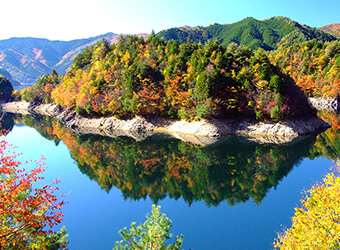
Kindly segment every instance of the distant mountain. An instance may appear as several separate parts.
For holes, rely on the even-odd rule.
[[[340,23],[335,23],[331,24],[321,27],[320,30],[321,30],[339,38],[340,38]]]
[[[188,37],[193,41],[203,43],[210,39],[217,39],[224,45],[234,42],[255,49],[260,47],[266,50],[271,50],[281,47],[287,47],[294,43],[307,41],[313,39],[324,41],[330,41],[338,39],[334,35],[339,35],[339,24],[328,25],[319,29],[312,28],[308,26],[303,25],[284,17],[275,17],[265,20],[257,20],[253,18],[247,18],[232,24],[213,24],[206,27],[195,27],[185,26],[177,28],[173,28],[159,32],[157,36],[162,37],[166,40],[178,40],[182,43],[186,41]],[[5,40],[0,40],[0,68],[7,70],[14,80],[24,84],[35,84],[41,76],[48,74],[54,69],[60,74],[64,74],[71,65],[75,56],[88,46],[93,44],[100,40],[105,39],[112,43],[117,43],[121,35],[112,33],[108,33],[94,37],[69,41],[52,41],[47,39],[33,38],[12,38]],[[147,38],[150,34],[140,34],[137,36]]]
[[[332,41],[337,39],[329,34],[315,28],[300,24],[285,17],[275,17],[265,20],[257,20],[251,17],[232,24],[215,24],[204,27],[196,27],[192,28],[188,27],[173,28],[159,32],[157,35],[164,38],[166,40],[179,40],[181,43],[186,41],[189,37],[193,41],[203,43],[209,39],[216,39],[224,45],[234,42],[241,45],[245,45],[253,49],[259,48],[260,47],[266,50],[272,50],[281,47],[289,46],[294,43],[303,42],[314,39],[325,41]]]
[[[75,56],[88,46],[93,45],[97,40],[105,39],[112,43],[117,42],[120,36],[120,34],[108,33],[91,38],[68,41],[51,41],[47,39],[33,38],[12,38],[5,40],[0,40],[0,68],[1,68],[9,72],[14,79],[22,84],[34,84],[42,76],[50,73],[53,68],[60,74],[64,74],[72,63]],[[138,36],[148,37],[148,34],[142,34]]]
[[[9,80],[13,87],[14,86],[19,86],[20,84],[19,82],[13,79],[11,75],[7,70],[3,69],[0,68],[0,75],[2,75],[7,79]]]

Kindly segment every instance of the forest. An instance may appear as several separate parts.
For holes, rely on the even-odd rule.
[[[194,43],[189,39],[182,44],[177,40],[166,41],[153,34],[146,40],[133,36],[121,37],[118,43],[109,45],[106,40],[99,41],[95,45],[88,47],[74,59],[74,63],[66,75],[60,76],[54,71],[49,75],[44,76],[32,87],[15,93],[15,98],[31,102],[46,103],[52,102],[67,108],[75,109],[76,113],[92,116],[115,116],[121,118],[131,117],[136,115],[149,116],[158,116],[182,119],[196,120],[204,118],[226,118],[247,117],[259,120],[270,120],[277,121],[302,117],[308,115],[315,115],[314,111],[309,105],[305,94],[295,85],[294,74],[290,74],[289,67],[285,61],[284,52],[295,58],[300,50],[290,47],[286,50],[267,52],[260,48],[255,50],[232,43],[225,47],[216,40],[210,40],[205,43]],[[326,55],[327,47],[334,46],[333,52],[338,50],[338,42],[322,43],[317,55],[312,54],[313,58]],[[337,63],[337,54],[331,52],[327,57],[329,61],[334,61],[333,73],[336,68]],[[293,61],[293,66],[298,67],[301,65]],[[319,71],[315,70],[311,72],[319,76]],[[301,73],[298,77],[306,77]]]
[[[254,50],[261,47],[267,51],[285,47],[286,48],[296,43],[300,43],[315,39],[325,42],[330,42],[336,40],[336,27],[325,27],[323,30],[310,27],[294,21],[286,17],[279,16],[263,20],[256,20],[255,18],[249,17],[237,22],[230,24],[214,24],[204,27],[200,26],[194,27],[190,27],[186,26],[177,28],[173,28],[159,32],[157,36],[164,38],[166,40],[179,40],[182,44],[189,38],[194,42],[200,42],[204,43],[210,39],[217,39],[222,45],[226,46],[232,42],[234,42],[240,45],[244,45]],[[333,33],[333,29],[335,29],[335,33]]]
[[[279,49],[270,53],[269,56],[271,62],[281,69],[282,73],[289,75],[300,88],[309,96],[320,97],[318,96],[334,97],[339,94],[340,86],[340,41],[333,41],[324,43],[315,39],[313,40],[298,44],[292,46],[284,49]]]
[[[114,116],[120,118],[129,118],[138,115],[146,117],[152,116],[192,120],[224,118],[249,118],[261,121],[266,120],[278,121],[312,116],[316,114],[308,102],[307,97],[338,97],[340,85],[340,42],[336,37],[322,31],[293,21],[284,17],[276,17],[260,21],[253,18],[247,18],[234,24],[222,25],[216,24],[205,27],[191,27],[175,28],[162,31],[157,34],[153,33],[145,39],[137,36],[121,36],[118,42],[110,44],[105,38],[88,47],[75,57],[72,65],[66,75],[58,75],[54,69],[50,75],[45,75],[32,87],[14,93],[14,99],[38,103],[54,103],[66,108],[74,109],[76,113],[88,116]]]

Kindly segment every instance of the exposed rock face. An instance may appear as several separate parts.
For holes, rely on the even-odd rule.
[[[12,85],[9,80],[6,79],[6,78],[1,75],[0,76],[0,102],[8,102],[11,98],[11,97],[13,90],[14,90]]]
[[[331,98],[326,98],[322,97],[314,98],[310,97],[309,100],[309,101],[314,108],[321,111],[328,111],[337,112],[339,109],[339,97]]]
[[[237,135],[247,135],[253,137],[257,137],[268,138],[272,141],[274,137],[283,139],[276,139],[273,141],[280,141],[287,142],[287,138],[294,138],[298,136],[320,132],[328,128],[328,124],[318,117],[306,120],[290,121],[286,121],[277,123],[269,122],[260,122],[252,120],[206,120],[189,122],[187,121],[178,121],[160,118],[146,119],[142,117],[138,117],[128,120],[121,120],[114,117],[88,118],[78,115],[72,110],[64,109],[57,105],[50,104],[38,105],[38,106],[23,102],[2,103],[2,110],[8,112],[27,114],[32,113],[55,117],[68,127],[80,131],[91,131],[96,129],[100,131],[109,131],[103,134],[118,134],[112,131],[144,132],[164,132],[174,134],[178,137],[182,137],[186,134],[195,136],[195,140],[199,137],[215,137],[232,134]]]

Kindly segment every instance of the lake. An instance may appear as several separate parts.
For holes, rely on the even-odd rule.
[[[8,114],[2,122],[3,128],[10,130],[7,139],[21,154],[20,161],[40,159],[42,155],[46,157],[47,169],[44,173],[45,180],[41,181],[38,185],[51,184],[54,179],[60,177],[60,189],[66,196],[67,203],[63,208],[64,220],[61,224],[66,226],[69,236],[69,249],[112,249],[115,242],[121,239],[118,233],[119,229],[130,226],[133,221],[140,223],[145,221],[145,214],[150,213],[152,204],[156,203],[161,206],[161,212],[165,213],[172,221],[173,226],[171,232],[175,235],[184,234],[183,249],[272,249],[272,243],[278,232],[291,225],[291,218],[294,213],[294,207],[299,206],[305,190],[321,180],[329,172],[340,152],[340,142],[338,130],[339,118],[333,114],[324,114],[323,119],[332,124],[332,128],[317,136],[305,136],[281,145],[255,142],[246,137],[227,136],[219,139],[211,145],[203,146],[185,142],[165,134],[156,134],[149,136],[137,134],[133,137],[107,137],[96,135],[78,135],[64,127],[52,118],[12,115]]]

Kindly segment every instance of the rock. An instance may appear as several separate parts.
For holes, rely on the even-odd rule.
[[[29,113],[28,109],[30,104],[31,103],[25,102],[7,102],[9,103],[2,104],[1,109],[3,112],[16,113],[24,115],[28,115]]]
[[[335,112],[339,111],[339,96],[333,98],[323,97],[315,97],[317,98],[309,97],[308,99],[310,103],[316,110],[323,111],[330,111]]]
[[[269,122],[260,122],[253,120],[219,120],[183,121],[179,121],[161,118],[154,118],[148,119],[138,116],[132,119],[126,120],[121,120],[114,117],[89,118],[76,114],[72,109],[64,109],[58,105],[48,104],[34,105],[23,102],[11,102],[2,104],[1,108],[3,111],[15,113],[36,113],[47,116],[55,117],[66,126],[81,133],[81,131],[91,131],[91,133],[106,134],[112,137],[123,134],[135,138],[143,138],[145,134],[149,134],[153,132],[163,132],[171,134],[178,138],[182,138],[186,141],[190,141],[196,144],[205,145],[216,140],[204,139],[200,137],[219,137],[225,135],[246,135],[249,137],[261,137],[260,141],[277,142],[286,142],[298,136],[322,132],[330,126],[321,119],[317,117],[311,119],[305,120],[286,121],[277,123]],[[286,137],[279,139],[273,139],[273,137]],[[92,132],[97,129],[99,132]],[[122,133],[116,131],[126,131]]]

